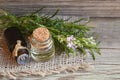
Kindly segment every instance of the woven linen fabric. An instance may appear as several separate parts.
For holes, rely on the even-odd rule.
[[[32,60],[31,61],[31,62],[24,65],[18,65],[15,60],[16,59],[13,59],[11,54],[8,49],[7,45],[4,39],[3,40],[3,36],[1,34],[0,41],[0,75],[5,76],[7,76],[11,78],[16,78],[18,76],[22,76],[35,75],[39,75],[43,76],[57,73],[69,71],[72,72],[76,71],[80,69],[85,69],[89,67],[89,65],[84,62],[83,58],[80,54],[68,57],[64,54],[60,55],[61,56],[56,56],[50,60],[46,62],[36,62]]]

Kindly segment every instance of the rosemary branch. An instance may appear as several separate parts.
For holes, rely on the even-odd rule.
[[[89,36],[90,27],[87,26],[82,24],[75,24],[83,20],[83,18],[75,21],[73,22],[69,22],[70,17],[66,20],[61,19],[57,18],[53,18],[58,12],[60,10],[56,10],[56,12],[51,16],[45,15],[43,16],[38,14],[44,9],[42,8],[37,11],[28,15],[23,16],[19,16],[19,17],[12,14],[3,10],[0,10],[0,28],[3,29],[14,26],[18,27],[22,32],[25,35],[23,36],[28,36],[32,34],[33,30],[39,27],[43,26],[47,27],[50,32],[51,33],[54,40],[55,45],[56,49],[61,49],[61,51],[65,51],[67,55],[70,55],[70,53],[76,54],[76,51],[80,51],[81,54],[86,55],[89,51],[94,61],[95,59],[95,53],[101,54],[96,41],[92,36],[93,35]],[[88,51],[88,52],[86,51],[87,49]]]

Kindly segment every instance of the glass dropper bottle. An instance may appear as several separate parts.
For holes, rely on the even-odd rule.
[[[13,58],[15,58],[15,60],[16,60],[18,64],[25,64],[29,62],[30,62],[29,51],[27,47],[27,44],[25,40],[22,35],[22,34],[18,28],[16,27],[11,27],[7,28],[4,32],[4,36],[6,41],[8,45],[8,47],[10,51],[12,54]]]

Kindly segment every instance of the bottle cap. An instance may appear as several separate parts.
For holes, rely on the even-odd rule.
[[[28,54],[23,54],[17,57],[17,63],[21,65],[25,64],[30,62],[30,58]]]
[[[41,42],[45,42],[44,41],[48,40],[49,36],[50,38],[50,33],[48,29],[44,27],[39,27],[41,28],[38,28],[34,30],[32,35],[34,39],[35,38],[37,41]]]
[[[17,54],[16,59],[17,63],[21,65],[21,64],[25,64],[29,62],[30,62],[30,57],[28,53],[29,53],[27,49],[19,49],[17,52],[18,56]]]

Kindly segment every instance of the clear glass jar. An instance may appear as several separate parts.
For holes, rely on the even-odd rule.
[[[44,62],[49,60],[54,56],[55,52],[55,47],[53,42],[52,37],[50,34],[49,37],[47,40],[40,42],[42,41],[38,41],[35,37],[34,39],[34,36],[31,36],[30,41],[30,47],[31,45],[30,51],[32,59],[36,61],[40,61]]]

